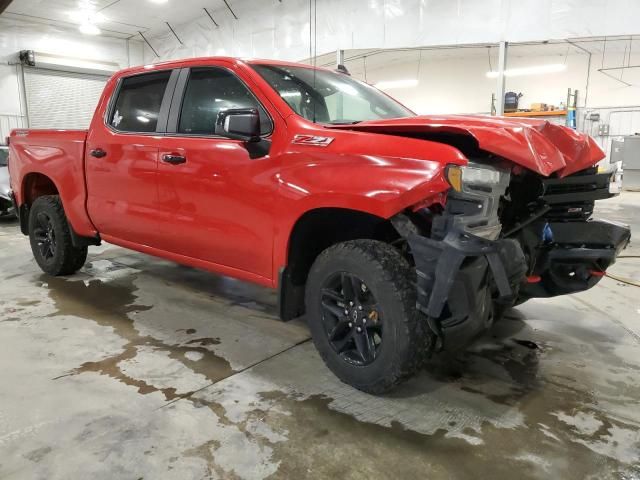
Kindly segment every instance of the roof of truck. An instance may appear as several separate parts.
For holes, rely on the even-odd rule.
[[[171,68],[179,68],[218,62],[225,62],[235,64],[264,64],[290,66],[300,66],[308,68],[326,69],[322,67],[315,67],[311,65],[301,63],[278,60],[260,59],[240,57],[216,56],[208,57],[195,57],[183,59],[173,60],[138,66],[124,69],[117,72],[118,76],[126,74],[140,73],[146,71],[150,71]]]

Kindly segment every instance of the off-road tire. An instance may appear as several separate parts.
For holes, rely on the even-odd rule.
[[[416,273],[403,256],[391,245],[376,240],[354,240],[333,245],[321,253],[312,265],[308,278],[305,296],[307,319],[315,346],[329,369],[343,382],[369,394],[381,394],[392,389],[415,374],[424,363],[434,347],[434,337],[423,319],[416,309]],[[326,280],[340,271],[355,275],[363,281],[371,291],[380,307],[383,326],[382,341],[379,352],[371,364],[361,366],[349,363],[332,347],[322,322],[321,291]]]
[[[86,261],[88,251],[88,247],[74,247],[71,238],[70,228],[59,196],[55,195],[40,196],[35,200],[30,208],[28,226],[31,247],[35,260],[44,272],[53,276],[71,275],[82,267]],[[33,231],[37,228],[36,219],[39,213],[44,213],[50,219],[55,237],[55,250],[51,258],[45,258],[41,252]]]

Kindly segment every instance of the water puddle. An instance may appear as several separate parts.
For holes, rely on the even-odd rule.
[[[49,295],[54,302],[57,310],[49,316],[70,315],[87,319],[106,327],[111,327],[116,334],[127,341],[122,351],[115,355],[96,361],[87,361],[65,376],[80,374],[84,372],[94,372],[108,376],[138,389],[139,393],[146,394],[161,390],[167,400],[190,395],[191,391],[177,393],[174,387],[159,387],[146,380],[127,375],[121,366],[135,361],[140,351],[154,351],[167,354],[169,358],[183,365],[197,375],[202,375],[208,383],[214,383],[235,373],[228,361],[212,352],[207,346],[218,344],[220,339],[195,337],[181,344],[171,344],[149,335],[143,335],[136,329],[133,317],[142,312],[151,310],[154,306],[138,304],[132,277],[122,278],[108,282],[98,279],[83,281],[68,280],[57,277],[52,278],[43,276],[41,280],[47,283]],[[195,329],[190,329],[185,332],[189,335],[195,335]]]

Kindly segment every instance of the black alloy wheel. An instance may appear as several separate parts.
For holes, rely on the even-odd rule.
[[[341,272],[328,279],[321,292],[322,319],[324,328],[331,346],[345,361],[355,365],[364,366],[368,365],[375,360],[382,344],[383,338],[383,323],[377,302],[373,294],[363,281],[355,275],[345,272]]]
[[[35,199],[29,209],[28,227],[31,247],[35,260],[44,272],[54,276],[72,274],[82,267],[87,259],[88,246],[74,246],[71,233],[71,228],[68,222],[59,195],[45,195]]]
[[[49,215],[44,212],[39,212],[35,217],[35,225],[33,230],[33,234],[39,251],[42,258],[48,261],[54,257],[56,252],[56,238],[53,223]]]
[[[359,239],[334,244],[317,256],[310,270],[305,288],[306,317],[314,344],[327,367],[342,381],[367,393],[380,394],[390,390],[415,374],[433,349],[434,337],[416,310],[415,269],[394,246],[377,240]]]

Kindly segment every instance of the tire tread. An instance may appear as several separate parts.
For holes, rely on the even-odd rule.
[[[386,392],[394,388],[411,377],[422,367],[432,351],[435,342],[433,336],[426,323],[416,309],[416,298],[415,271],[397,249],[386,243],[375,240],[353,240],[336,244],[328,248],[319,255],[311,269],[312,274],[316,265],[338,258],[346,258],[355,256],[365,257],[376,275],[380,276],[384,282],[392,286],[393,293],[397,295],[404,312],[400,317],[401,326],[408,341],[408,347],[402,352],[397,352],[391,363],[391,369],[383,376],[373,383],[367,384],[351,384],[355,387],[368,393],[379,394]],[[332,353],[319,349],[323,360],[327,361],[326,356]]]
[[[36,214],[38,210],[49,210],[53,215],[53,221],[58,222],[62,233],[62,237],[56,236],[56,242],[57,248],[60,249],[60,254],[54,263],[50,265],[44,265],[39,262],[38,263],[44,272],[54,276],[61,276],[73,274],[83,266],[86,261],[88,251],[88,247],[74,247],[72,241],[71,232],[60,197],[57,195],[45,195],[37,198],[33,203],[30,210],[29,230],[31,235],[31,216]]]

